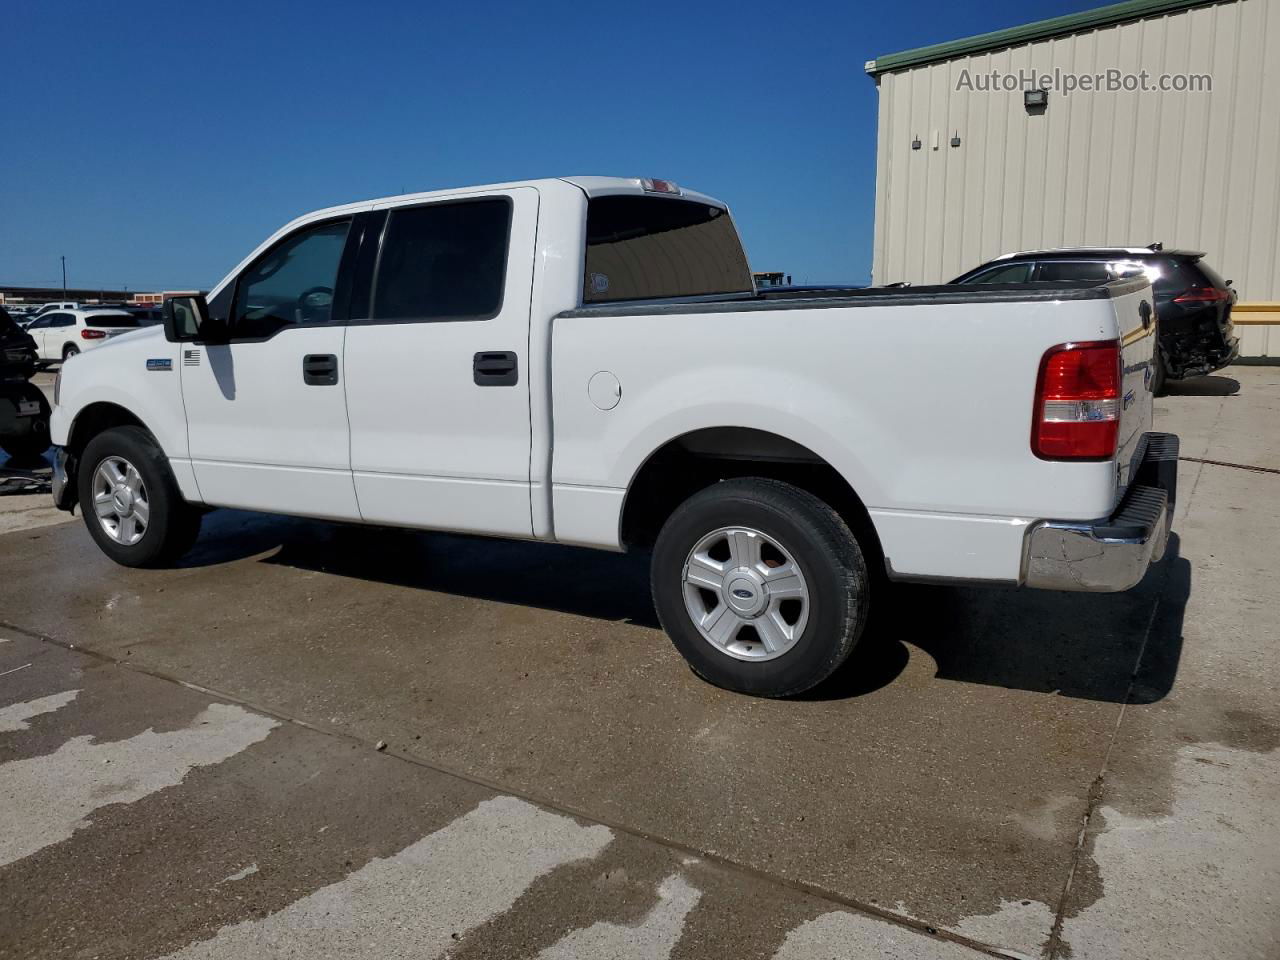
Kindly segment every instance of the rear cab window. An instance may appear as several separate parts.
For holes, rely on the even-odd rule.
[[[754,289],[748,262],[731,219],[724,208],[688,199],[627,195],[592,197],[588,205],[583,297],[584,304],[753,293]]]

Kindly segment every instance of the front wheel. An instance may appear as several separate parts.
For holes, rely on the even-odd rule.
[[[665,630],[697,675],[720,687],[759,696],[778,697],[801,693],[822,681],[847,659],[865,626],[869,609],[869,578],[862,548],[840,515],[817,497],[789,484],[762,478],[723,481],[692,496],[671,515],[659,535],[652,558],[651,583],[656,611]]]
[[[78,496],[83,518],[91,536],[107,556],[126,567],[162,566],[178,559],[192,547],[199,532],[201,513],[183,500],[163,453],[148,432],[133,425],[109,429],[91,439],[79,459]]]

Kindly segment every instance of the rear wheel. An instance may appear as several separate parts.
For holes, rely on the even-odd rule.
[[[674,644],[697,674],[717,686],[754,695],[777,697],[801,693],[825,679],[849,656],[865,625],[869,608],[869,579],[862,550],[848,526],[830,506],[804,490],[772,479],[750,478],[722,482],[691,497],[672,514],[659,534],[652,559],[651,582],[657,615]]]
[[[1166,371],[1165,363],[1162,351],[1157,348],[1153,360],[1153,365],[1154,369],[1151,384],[1151,389],[1154,396],[1163,396],[1165,391]]]
[[[134,567],[161,566],[177,560],[192,547],[199,532],[201,513],[183,500],[163,454],[149,434],[138,426],[121,426],[104,431],[89,442],[79,460],[78,485],[79,504],[88,530],[103,552],[122,565]]]
[[[74,356],[80,354],[80,349],[74,344],[68,344],[63,348],[62,358],[64,362]]]

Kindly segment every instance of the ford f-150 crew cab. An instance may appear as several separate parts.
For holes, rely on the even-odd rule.
[[[1165,549],[1176,486],[1177,437],[1152,432],[1153,295],[1146,279],[1093,282],[758,293],[726,206],[663,180],[578,177],[433,192],[333,207],[298,218],[262,243],[207,296],[171,299],[163,326],[122,335],[64,365],[54,398],[55,500],[66,510],[78,503],[91,536],[114,561],[137,567],[171,562],[191,547],[207,508],[229,507],[351,522],[548,541],[611,550],[652,549],[652,593],[662,625],[696,672],[717,685],[760,695],[787,695],[814,686],[846,659],[864,628],[876,583],[887,577],[1109,592],[1131,588]]]

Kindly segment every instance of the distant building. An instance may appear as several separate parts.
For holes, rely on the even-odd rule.
[[[86,304],[113,304],[122,303],[142,305],[160,304],[172,296],[190,295],[200,292],[191,290],[150,292],[131,292],[126,289],[80,288],[68,287],[65,291],[61,288],[35,287],[0,284],[0,304],[40,304],[65,300]]]
[[[1276,57],[1280,52],[1280,4],[1273,0],[1129,0],[1085,12],[876,58],[865,65],[880,92],[873,278],[876,282],[942,283],[1003,252],[1066,246],[1151,244],[1206,251],[1206,261],[1238,289],[1240,300],[1233,312],[1244,355],[1280,357],[1280,111],[1277,107]]]

